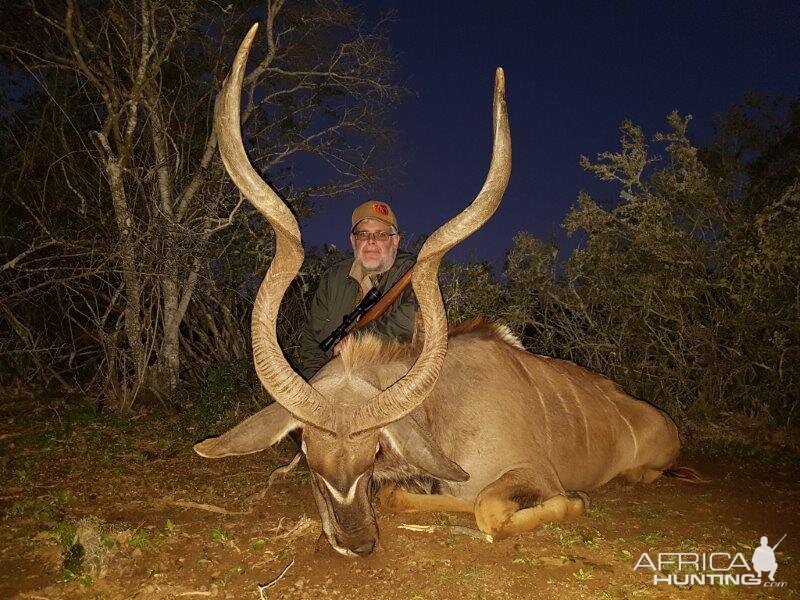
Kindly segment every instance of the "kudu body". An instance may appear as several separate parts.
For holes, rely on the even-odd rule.
[[[395,510],[449,510],[474,512],[479,529],[496,538],[535,528],[538,524],[581,514],[587,504],[586,492],[623,473],[633,480],[651,481],[670,468],[680,448],[675,424],[661,411],[624,393],[614,382],[570,363],[527,353],[505,327],[476,321],[448,334],[437,276],[442,255],[486,222],[499,203],[510,175],[510,142],[502,72],[499,68],[495,85],[493,157],[485,185],[472,204],[430,236],[420,252],[413,278],[425,335],[406,346],[367,335],[344,342],[340,355],[329,363],[307,384],[287,364],[276,341],[275,322],[281,297],[302,264],[302,251],[297,223],[285,205],[251,167],[243,149],[239,127],[239,97],[246,58],[255,33],[255,26],[244,40],[218,100],[216,125],[223,162],[239,188],[273,225],[277,240],[276,255],[254,303],[252,334],[257,374],[276,402],[221,436],[195,445],[200,455],[213,458],[258,452],[279,441],[292,430],[302,429],[302,446],[311,474],[312,488],[326,536],[336,550],[345,555],[367,555],[377,547],[378,533],[371,495],[378,488],[382,505]]]

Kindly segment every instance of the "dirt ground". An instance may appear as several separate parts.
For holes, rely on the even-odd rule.
[[[0,599],[125,598],[341,598],[418,600],[520,598],[796,598],[800,584],[799,457],[777,445],[767,447],[726,439],[690,445],[681,462],[699,469],[710,482],[697,485],[662,479],[647,487],[614,481],[590,494],[592,505],[587,514],[574,522],[549,525],[535,532],[491,544],[462,533],[457,527],[475,528],[471,515],[379,513],[382,546],[372,558],[356,559],[338,556],[322,538],[304,464],[277,480],[263,499],[247,500],[261,491],[272,469],[289,461],[293,453],[289,443],[256,455],[210,462],[193,454],[190,442],[221,431],[212,425],[185,424],[178,417],[146,416],[124,421],[68,400],[4,399],[0,411],[0,460],[3,476],[0,516]],[[725,585],[654,585],[652,570],[633,568],[645,552],[655,560],[659,552],[741,554],[749,561],[763,534],[773,543],[786,534],[776,552],[778,587]],[[413,531],[400,527],[405,524],[434,525],[433,531]]]

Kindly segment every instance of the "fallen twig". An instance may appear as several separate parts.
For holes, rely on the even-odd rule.
[[[265,590],[266,590],[272,587],[281,579],[282,579],[287,572],[294,564],[294,560],[292,560],[284,569],[278,577],[268,583],[263,585],[257,583],[258,587],[260,596],[260,600],[267,600],[264,594]]]
[[[268,489],[278,477],[290,472],[295,468],[303,456],[302,452],[297,452],[290,462],[290,463],[281,467],[276,468],[270,475],[267,481],[266,489]]]
[[[259,500],[263,499],[266,493],[277,478],[286,474],[293,470],[296,467],[303,455],[302,452],[297,452],[289,464],[276,468],[269,476],[265,486],[263,489],[249,496],[246,500],[248,502],[255,500]]]
[[[252,513],[252,508],[245,511],[229,511],[226,509],[213,505],[181,500],[168,500],[169,503],[181,507],[198,509],[219,514],[232,515],[246,515]]]
[[[210,591],[191,591],[189,592],[185,592],[177,594],[175,595],[179,597],[192,596],[211,596],[214,594]]]
[[[402,524],[397,528],[418,532],[433,533],[438,530],[442,530],[450,533],[464,535],[489,543],[493,543],[493,537],[478,530],[466,527],[460,526],[430,525]]]
[[[284,518],[280,518],[278,525],[273,530],[273,538],[278,540],[283,539],[300,537],[301,536],[315,525],[315,521],[303,515],[295,525],[282,533],[279,533],[283,527]]]

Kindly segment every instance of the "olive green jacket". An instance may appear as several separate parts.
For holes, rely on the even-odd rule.
[[[332,352],[323,352],[319,347],[319,343],[329,336],[342,322],[343,317],[354,310],[360,300],[360,283],[351,275],[354,259],[350,258],[335,264],[322,276],[310,306],[309,315],[300,341],[298,370],[307,381],[326,363],[332,358]],[[364,329],[386,337],[406,341],[412,338],[417,305],[412,289],[409,285],[403,293],[382,316],[372,322]],[[415,263],[415,258],[412,254],[398,252],[392,267],[386,272],[371,278],[375,287],[384,295]]]

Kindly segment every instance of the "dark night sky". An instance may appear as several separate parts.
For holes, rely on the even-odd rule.
[[[666,129],[666,116],[674,109],[694,117],[689,132],[700,143],[712,136],[714,117],[740,101],[748,90],[795,97],[800,88],[800,2],[630,2],[564,3],[557,6],[531,2],[446,2],[381,0],[368,4],[373,16],[394,9],[398,20],[390,25],[391,47],[400,60],[400,78],[417,96],[407,97],[395,114],[401,144],[400,155],[408,162],[389,189],[374,192],[393,205],[405,234],[428,233],[471,201],[482,184],[489,161],[491,137],[490,118],[492,82],[495,66],[505,68],[514,156],[511,182],[498,212],[484,228],[449,254],[450,258],[500,261],[516,232],[525,230],[563,245],[566,239],[560,224],[582,188],[606,196],[611,193],[578,167],[579,156],[617,149],[619,123],[626,117],[643,126],[648,136]],[[345,249],[351,209],[361,197],[321,203],[319,213],[302,225],[306,247],[331,242]]]

